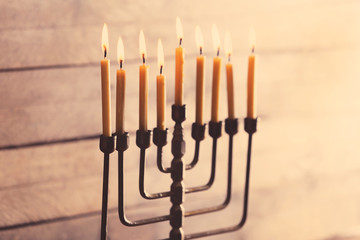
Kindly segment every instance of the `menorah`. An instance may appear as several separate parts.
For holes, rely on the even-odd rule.
[[[205,185],[188,188],[186,188],[183,181],[184,172],[194,168],[199,160],[200,143],[205,137],[206,124],[201,125],[196,122],[192,124],[191,136],[195,141],[195,146],[194,157],[189,164],[185,164],[183,157],[185,153],[185,142],[183,136],[183,129],[182,124],[186,118],[185,104],[182,106],[172,105],[172,118],[175,123],[172,141],[171,142],[171,152],[173,156],[170,168],[164,168],[163,163],[162,151],[167,144],[167,137],[168,129],[162,130],[158,128],[153,128],[153,142],[157,148],[157,167],[160,172],[171,175],[172,182],[170,191],[150,194],[146,192],[144,185],[146,150],[150,147],[152,131],[137,130],[136,135],[136,144],[140,151],[139,186],[140,195],[144,198],[150,200],[169,197],[172,205],[170,209],[170,213],[167,215],[133,221],[128,219],[125,214],[124,197],[124,152],[129,148],[129,135],[127,132],[123,133],[116,133],[112,136],[108,137],[100,135],[100,149],[104,154],[103,188],[102,201],[101,232],[101,240],[105,240],[107,233],[108,184],[109,174],[109,155],[116,149],[118,153],[118,211],[120,222],[126,226],[132,227],[161,222],[165,221],[169,221],[172,228],[167,239],[174,240],[193,239],[235,231],[241,229],[246,222],[248,205],[252,136],[256,131],[257,119],[249,118],[244,118],[244,128],[248,135],[248,142],[242,215],[240,221],[235,225],[227,227],[195,233],[189,234],[185,234],[182,228],[184,220],[184,218],[218,211],[223,209],[230,203],[232,188],[233,137],[238,131],[238,119],[233,119],[227,118],[225,121],[225,131],[229,137],[228,155],[227,186],[226,196],[224,202],[220,205],[189,211],[185,211],[184,204],[184,199],[185,195],[210,189],[215,180],[217,141],[222,136],[222,122],[209,121],[209,134],[213,140],[211,163],[211,171],[209,180]]]

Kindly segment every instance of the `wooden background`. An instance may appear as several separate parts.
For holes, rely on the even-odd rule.
[[[0,239],[99,239],[102,171],[102,155],[98,148],[98,138],[101,128],[100,71],[102,25],[105,21],[109,27],[112,91],[114,97],[116,60],[116,38],[121,35],[124,41],[128,83],[126,91],[126,128],[131,134],[131,148],[126,154],[126,197],[127,213],[131,219],[167,214],[170,204],[168,199],[150,202],[141,200],[137,190],[138,152],[134,142],[134,133],[138,124],[138,36],[140,28],[144,30],[150,64],[149,126],[155,126],[155,102],[156,50],[157,38],[162,39],[166,56],[164,71],[167,77],[167,125],[171,128],[170,107],[173,101],[174,77],[174,49],[177,44],[175,29],[175,17],[180,16],[184,27],[185,67],[185,101],[188,110],[186,123],[187,159],[191,158],[194,145],[190,136],[190,125],[194,121],[195,67],[196,50],[194,31],[197,24],[201,27],[205,37],[206,73],[206,91],[205,120],[210,119],[211,60],[214,55],[211,39],[211,24],[216,23],[223,39],[226,30],[230,31],[233,42],[233,57],[236,94],[236,116],[242,119],[245,114],[247,56],[249,52],[248,37],[249,26],[254,25],[257,35],[257,57],[256,79],[258,83],[258,110],[261,121],[254,139],[250,197],[250,210],[247,224],[242,231],[207,239],[249,239],[253,240],[280,239],[318,240],[355,239],[360,235],[360,126],[360,66],[360,0],[323,0],[187,1],[125,1],[54,1],[0,1]],[[187,233],[229,225],[240,217],[246,143],[246,135],[242,130],[235,139],[234,198],[230,206],[223,212],[186,219],[184,228]],[[111,239],[153,239],[166,237],[170,228],[168,222],[136,228],[128,228],[121,225],[117,217],[116,155],[111,158],[109,234]],[[187,196],[185,206],[188,210],[220,203],[224,199],[227,139],[224,135],[219,144],[219,166],[215,186],[210,192]],[[209,152],[210,140],[208,136],[201,150],[201,161],[198,167],[186,174],[186,185],[191,186],[205,183],[209,174]],[[168,190],[170,183],[169,176],[157,173],[154,161],[155,151],[149,151],[146,180],[148,190],[152,192]],[[224,119],[227,113],[225,76],[222,72],[220,117]],[[169,148],[165,155],[170,159]]]

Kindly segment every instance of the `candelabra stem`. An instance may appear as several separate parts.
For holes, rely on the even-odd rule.
[[[171,185],[171,191],[170,200],[172,204],[170,211],[170,224],[172,228],[169,235],[171,240],[184,240],[184,232],[182,228],[185,213],[183,205],[185,193],[185,188],[183,180],[183,176],[185,169],[185,165],[182,158],[185,153],[185,142],[183,138],[183,129],[181,124],[185,119],[185,105],[180,106],[172,105],[172,117],[175,123],[172,142],[171,146],[171,150],[173,157],[171,164],[171,177],[173,181]]]
[[[106,240],[107,232],[107,221],[108,201],[108,191],[109,171],[109,154],[105,153],[104,156],[104,160],[103,179],[103,186],[102,201],[102,205],[101,224],[101,240]]]

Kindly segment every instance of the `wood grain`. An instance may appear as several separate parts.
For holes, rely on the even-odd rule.
[[[1,10],[0,44],[2,48],[2,55],[6,57],[0,59],[0,69],[16,68],[34,66],[50,66],[68,64],[97,63],[102,56],[100,41],[103,22],[108,22],[110,37],[110,50],[109,55],[112,60],[116,60],[116,45],[118,36],[122,35],[124,42],[126,59],[139,60],[138,45],[139,30],[143,27],[147,44],[149,57],[156,58],[156,45],[158,37],[163,40],[165,56],[173,56],[176,44],[175,19],[177,15],[182,18],[184,29],[184,45],[187,53],[198,53],[195,44],[195,25],[202,27],[205,39],[205,52],[213,52],[210,29],[213,23],[218,24],[222,40],[226,30],[230,31],[233,39],[234,49],[244,52],[248,52],[248,30],[250,25],[254,25],[257,33],[257,50],[266,52],[311,49],[330,49],[334,47],[348,45],[356,45],[360,38],[359,30],[356,26],[360,4],[355,1],[340,2],[335,0],[325,2],[320,0],[309,2],[288,1],[284,3],[280,2],[254,2],[229,0],[220,2],[190,1],[169,4],[164,0],[155,3],[136,1],[128,1],[120,4],[113,1],[105,1],[100,4],[96,1],[83,1],[64,2],[58,1],[50,3],[39,4],[33,0],[27,2],[1,3]],[[145,8],[150,10],[144,14]],[[342,16],[346,10],[346,17]]]
[[[360,184],[359,172],[360,104],[358,93],[360,70],[358,66],[360,53],[359,1],[350,0],[282,1],[183,1],[179,2],[157,1],[60,1],[42,2],[31,1],[0,1],[0,47],[2,56],[0,65],[0,239],[98,239],[100,223],[99,215],[101,196],[102,159],[97,137],[101,132],[99,61],[101,57],[100,37],[103,21],[108,24],[110,32],[110,58],[112,62],[112,100],[115,104],[116,39],[121,34],[125,45],[125,67],[128,73],[126,117],[125,127],[131,134],[130,148],[126,155],[126,210],[131,219],[169,213],[169,199],[150,202],[140,199],[137,188],[138,166],[138,150],[135,146],[134,132],[138,121],[138,36],[140,28],[144,29],[148,50],[150,69],[149,126],[155,126],[155,107],[156,45],[158,38],[162,38],[166,57],[164,72],[167,77],[167,119],[170,124],[170,106],[173,101],[174,49],[177,44],[174,19],[179,15],[184,25],[185,67],[185,101],[187,105],[187,121],[185,125],[188,162],[192,155],[193,143],[190,136],[190,126],[195,116],[195,57],[197,53],[194,38],[195,25],[200,25],[205,37],[206,73],[205,121],[209,120],[212,62],[213,53],[210,32],[212,23],[218,24],[221,36],[229,29],[233,42],[233,56],[235,87],[235,115],[241,118],[245,116],[246,96],[245,88],[248,48],[248,27],[254,25],[257,35],[257,64],[259,129],[254,137],[249,218],[244,230],[226,235],[225,239],[334,239],[359,236],[360,222],[359,218]],[[239,219],[246,147],[246,134],[241,130],[235,141],[234,157],[234,202],[221,213],[186,219],[184,228],[187,233],[228,225]],[[126,228],[119,223],[116,214],[117,189],[116,172],[116,156],[112,155],[111,161],[109,205],[111,209],[109,228],[110,237],[116,239],[150,239],[166,237],[170,226],[166,223],[138,228]],[[186,196],[185,208],[189,210],[220,203],[224,196],[227,148],[227,137],[223,136],[220,141],[218,169],[214,188],[208,192]],[[202,184],[208,179],[211,142],[208,136],[201,149],[199,166],[186,174],[186,186]],[[151,192],[169,190],[170,177],[157,172],[154,160],[156,152],[152,148],[148,153],[146,187]],[[225,119],[227,115],[225,75],[223,70],[220,99],[220,118]],[[167,166],[171,158],[168,147],[165,152]]]
[[[72,216],[100,210],[101,202],[102,155],[98,148],[98,139],[54,145],[0,151],[0,177],[1,181],[0,194],[2,201],[0,208],[0,228],[16,225],[60,218],[64,216]],[[155,207],[159,205],[165,215],[171,202],[167,199],[149,202],[141,199],[137,189],[139,165],[137,148],[132,147],[125,154],[125,162],[126,200],[127,206],[130,210],[142,206],[146,212],[146,208],[151,209],[152,215]],[[157,173],[155,159],[155,148],[147,153],[146,188],[151,192],[168,191],[171,181],[168,175]],[[202,151],[202,158],[199,166],[209,171],[195,171],[189,174],[190,186],[204,184],[209,177],[210,161],[209,152]],[[117,204],[117,167],[116,154],[111,157],[109,206],[114,208]],[[169,165],[171,157],[167,149],[164,153],[165,164]],[[191,136],[187,133],[186,138],[190,150],[194,144],[191,140]],[[189,162],[194,152],[190,151],[186,156]],[[210,139],[205,142],[204,149],[209,148]],[[225,177],[219,183],[218,188],[224,186]],[[130,144],[135,147],[135,140],[132,135]],[[212,191],[211,196],[217,195],[216,191]],[[161,181],[155,185],[151,183]]]

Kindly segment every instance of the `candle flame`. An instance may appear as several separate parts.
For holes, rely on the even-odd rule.
[[[254,52],[256,41],[256,35],[255,30],[253,26],[251,26],[249,32],[249,43],[252,50],[252,52]]]
[[[217,55],[219,55],[220,47],[220,42],[218,29],[216,25],[213,25],[212,28],[212,32],[213,44],[214,48],[217,53]]]
[[[232,52],[232,43],[231,38],[229,32],[226,32],[225,37],[225,41],[224,46],[226,55],[227,55],[229,58]]]
[[[164,54],[163,47],[161,39],[158,39],[158,65],[160,70],[160,74],[162,73],[162,69],[164,65]]]
[[[117,51],[117,56],[119,64],[122,65],[122,62],[124,62],[124,49],[123,42],[121,37],[118,38]]]
[[[108,34],[107,24],[106,26],[105,22],[102,30],[102,48],[104,55],[105,58],[109,49]]]
[[[144,34],[142,29],[140,32],[139,40],[139,44],[140,56],[143,61],[143,63],[145,62],[146,54],[146,48]]]
[[[179,45],[181,45],[183,37],[183,31],[182,24],[179,17],[176,17],[176,25],[177,37],[179,41]]]
[[[196,41],[197,46],[200,50],[200,54],[202,54],[202,49],[204,45],[204,42],[202,33],[200,28],[197,24],[195,31]]]

